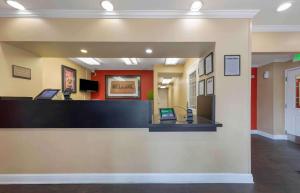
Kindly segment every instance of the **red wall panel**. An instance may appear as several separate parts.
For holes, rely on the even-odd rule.
[[[91,98],[94,100],[105,100],[105,94],[106,90],[105,85],[105,76],[108,75],[137,75],[141,76],[141,100],[147,100],[147,94],[151,91],[153,91],[153,71],[149,70],[98,70],[91,76],[92,80],[100,81],[99,82],[99,91],[95,93],[92,93]]]
[[[257,128],[257,68],[252,68],[252,72],[251,85],[251,128],[252,130],[256,130]]]

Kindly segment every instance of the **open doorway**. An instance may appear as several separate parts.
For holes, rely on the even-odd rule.
[[[286,140],[291,136],[294,138],[297,134],[295,127],[299,127],[300,124],[297,125],[297,113],[299,110],[296,106],[296,101],[297,95],[296,89],[298,72],[293,70],[300,67],[300,62],[293,60],[294,53],[254,53],[252,56],[253,66],[252,73],[254,72],[257,74],[252,74],[252,83],[256,78],[256,89],[255,86],[255,81],[252,85],[252,89],[251,94],[257,96],[257,105],[255,106],[252,100],[252,112],[256,107],[257,129],[251,132],[276,140]],[[254,120],[252,116],[252,123]],[[290,75],[290,78],[286,77]]]

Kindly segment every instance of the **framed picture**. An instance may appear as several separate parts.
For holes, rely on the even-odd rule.
[[[62,91],[65,91],[67,89],[71,89],[73,93],[76,93],[77,91],[77,79],[76,70],[72,68],[62,65]]]
[[[225,55],[224,58],[224,76],[240,76],[240,70],[241,56],[239,55]]]
[[[198,95],[201,96],[205,96],[205,80],[202,80],[198,82]]]
[[[140,85],[141,77],[139,76],[132,75],[126,76],[115,76],[107,75],[105,79],[106,79],[106,99],[139,99],[141,96],[141,83]]]
[[[212,63],[214,62],[213,59],[213,52],[211,53],[206,57],[205,57],[204,61],[205,69],[205,74],[207,75],[213,73],[214,64]]]
[[[29,68],[22,67],[20,66],[12,65],[12,76],[15,78],[20,78],[24,79],[31,80],[31,69]]]
[[[211,78],[206,79],[206,95],[213,95],[214,93],[214,77],[209,77]]]
[[[198,75],[199,77],[205,75],[205,68],[204,61],[202,58],[199,62],[198,69]]]

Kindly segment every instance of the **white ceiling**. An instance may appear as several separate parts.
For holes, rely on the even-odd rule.
[[[257,67],[269,64],[275,62],[286,62],[292,60],[294,54],[290,53],[266,53],[262,54],[252,54],[252,66]]]
[[[75,58],[78,57],[107,58],[198,58],[202,56],[206,53],[214,49],[215,43],[211,42],[6,42],[11,45],[28,51],[38,56],[45,57]],[[145,48],[149,48],[153,49],[153,53],[150,55],[145,54]],[[82,54],[79,50],[84,49],[88,50],[88,54]]]
[[[138,58],[139,64],[137,65],[126,65],[122,59],[120,58],[99,58],[98,61],[100,60],[101,61],[101,65],[93,65],[95,66],[88,65],[76,59],[72,58],[71,60],[76,63],[82,66],[91,70],[153,70],[154,65],[159,64],[164,64],[165,62],[165,58]],[[177,65],[181,65],[184,64],[186,59],[180,59]]]
[[[204,10],[261,10],[254,19],[254,25],[300,25],[300,0],[293,0],[294,4],[292,8],[282,13],[277,13],[276,10],[277,6],[282,2],[288,0],[202,0],[204,4],[203,9]],[[116,11],[133,10],[137,11],[140,10],[149,10],[153,11],[162,10],[189,10],[191,3],[195,0],[111,0],[113,3]],[[100,5],[100,0],[17,0],[30,10],[77,10],[81,11],[96,10],[103,11]],[[6,4],[4,0],[0,0],[0,12],[15,11]]]
[[[8,44],[25,50],[39,57],[49,57],[68,58],[82,66],[91,70],[152,70],[155,64],[164,64],[166,58],[183,58],[178,61],[178,65],[185,63],[185,58],[198,58],[202,57],[207,53],[214,49],[215,43],[211,42],[5,42]],[[101,60],[101,65],[89,65],[79,60],[73,58],[81,58],[79,57],[94,58]],[[136,65],[126,65],[122,59],[123,58],[138,58],[140,64]],[[145,48],[151,48],[154,52],[151,54],[145,54]],[[85,54],[80,52],[81,49],[85,49],[89,52]]]

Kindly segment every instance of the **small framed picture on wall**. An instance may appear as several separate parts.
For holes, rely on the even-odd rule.
[[[239,55],[225,55],[224,58],[224,76],[240,76],[240,71],[241,63],[240,65],[241,60],[241,56]]]
[[[199,77],[205,75],[205,69],[204,60],[202,59],[200,59],[198,67],[198,75]]]
[[[69,89],[73,92],[71,93],[76,93],[77,91],[77,81],[76,70],[72,68],[62,65],[62,89],[63,93],[66,89]]]
[[[213,71],[214,66],[213,61],[214,63],[213,58],[213,52],[211,53],[206,57],[205,57],[204,61],[205,69],[205,74],[207,75],[213,73],[214,69]]]
[[[214,95],[214,77],[209,77],[211,78],[206,79],[206,95]]]
[[[198,95],[201,96],[205,96],[205,80],[202,80],[198,82]]]

